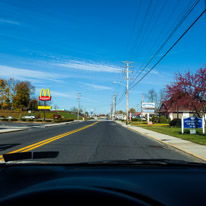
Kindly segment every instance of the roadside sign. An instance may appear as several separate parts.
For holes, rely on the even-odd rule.
[[[192,117],[187,117],[189,118],[185,118],[184,121],[184,128],[202,128],[202,122],[203,124],[202,118]]]
[[[39,100],[44,101],[50,101],[51,100],[51,96],[50,91],[47,87],[46,91],[43,87],[43,89],[41,89],[40,96],[39,95]],[[48,92],[48,96],[47,94]]]
[[[145,109],[155,109],[155,103],[142,103],[142,108]]]
[[[196,134],[196,130],[192,129],[194,130],[190,130],[190,134]]]
[[[51,96],[50,91],[47,87],[46,91],[43,87],[40,92],[39,100],[42,101],[44,101],[44,106],[38,106],[38,109],[44,110],[44,122],[45,120],[45,110],[51,109],[51,106],[46,106],[46,101],[51,101]]]
[[[49,106],[38,106],[38,109],[51,109],[53,107]]]
[[[183,118],[182,116],[181,126],[182,124],[181,128],[182,126],[182,134],[184,133],[184,129],[191,129],[202,128],[203,134],[205,134],[205,126],[204,117],[200,118],[194,117]],[[192,132],[193,134],[193,131]]]

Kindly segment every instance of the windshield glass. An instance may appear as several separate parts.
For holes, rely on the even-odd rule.
[[[206,68],[205,50],[206,46],[205,5],[205,0],[193,0],[187,1],[175,0],[169,1],[143,0],[52,0],[9,1],[1,0],[0,7],[0,162],[34,162],[75,164],[76,163],[101,163],[126,164],[149,163],[194,162],[204,163],[206,159],[206,139],[205,130],[206,108]]]

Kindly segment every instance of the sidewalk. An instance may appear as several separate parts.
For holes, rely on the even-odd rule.
[[[141,134],[150,138],[152,138],[162,143],[167,144],[180,150],[196,157],[202,160],[206,161],[206,146],[197,144],[192,142],[175,137],[163,134],[149,130],[140,127],[128,125],[119,121],[115,121],[119,124],[129,129],[137,132]]]

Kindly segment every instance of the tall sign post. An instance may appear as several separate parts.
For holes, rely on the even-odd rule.
[[[148,113],[147,114],[147,122],[149,122],[149,114],[155,113],[154,112],[155,108],[155,103],[148,103],[142,102],[141,109],[142,107],[142,112]]]
[[[45,111],[52,108],[50,107],[52,106],[46,106],[46,101],[51,101],[51,94],[49,89],[47,87],[46,91],[43,87],[40,92],[39,100],[44,102],[44,106],[38,106],[38,109],[40,109],[44,111],[44,118],[43,118],[45,122]]]

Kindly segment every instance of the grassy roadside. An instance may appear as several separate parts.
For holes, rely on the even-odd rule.
[[[167,124],[155,124],[151,125],[136,123],[131,123],[132,126],[136,126],[140,127],[157,132],[164,134],[165,134],[176,137],[186,140],[203,145],[206,145],[206,134],[202,134],[202,129],[196,129],[196,134],[190,134],[190,130],[189,129],[185,129],[184,132],[184,134],[181,134],[181,127],[171,127]]]
[[[44,111],[37,111],[30,113],[26,112],[28,111],[23,111],[7,110],[0,110],[0,116],[4,116],[5,118],[9,116],[11,116],[16,119],[20,120],[23,116],[29,116],[27,115],[34,116],[40,116],[38,117],[43,118],[44,113],[42,112]],[[67,119],[72,119],[76,120],[77,119],[77,115],[71,113],[66,111],[46,111],[46,119],[53,119],[54,115],[54,114],[58,114],[62,116],[61,117],[63,120],[64,118]],[[80,117],[80,121],[82,119],[81,115]]]

